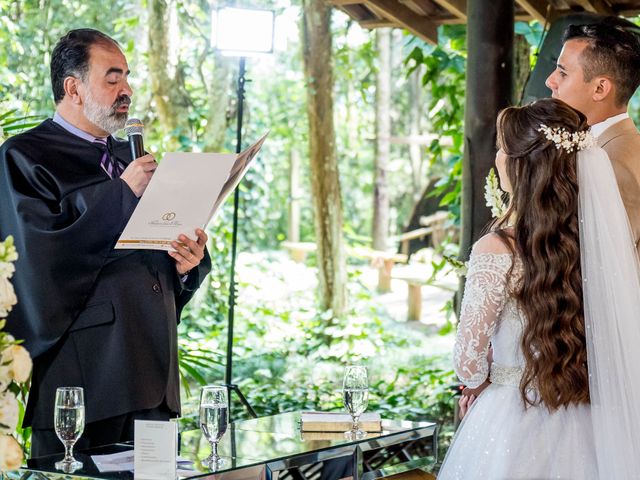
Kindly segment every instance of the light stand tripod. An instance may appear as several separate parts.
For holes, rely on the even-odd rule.
[[[237,385],[233,383],[233,356],[234,318],[236,298],[236,281],[235,276],[237,249],[239,194],[239,184],[234,192],[233,223],[231,249],[230,290],[229,296],[228,325],[226,359],[225,382],[228,392],[228,400],[229,404],[228,408],[229,422],[232,422],[231,398],[233,392],[237,393],[239,400],[253,418],[257,418],[257,415]],[[236,154],[242,152],[242,134],[243,108],[245,89],[245,57],[240,57],[237,90],[237,133]]]

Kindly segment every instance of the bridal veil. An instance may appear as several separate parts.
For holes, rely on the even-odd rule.
[[[611,163],[605,151],[597,146],[578,151],[579,214],[581,258],[591,409],[599,478],[623,480],[640,478],[640,270],[632,233]]]

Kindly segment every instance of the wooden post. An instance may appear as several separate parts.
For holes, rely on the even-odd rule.
[[[391,277],[392,271],[395,261],[394,259],[384,259],[378,269],[378,280],[377,291],[380,293],[387,293],[391,291]]]
[[[514,0],[475,0],[467,2],[467,40],[468,52],[466,81],[465,144],[462,178],[462,224],[460,254],[461,259],[466,260],[473,244],[480,236],[491,218],[490,209],[485,205],[484,192],[485,179],[490,168],[494,166],[496,133],[495,123],[498,112],[503,108],[513,103],[513,54],[514,32]]]
[[[408,315],[407,317],[409,321],[418,321],[421,319],[422,301],[421,288],[422,290],[422,283],[407,281],[408,289]]]
[[[288,231],[288,242],[300,242],[300,199],[301,195],[300,186],[300,155],[298,151],[295,147],[292,147],[290,153],[290,199],[289,208]],[[302,260],[304,260],[304,255]]]

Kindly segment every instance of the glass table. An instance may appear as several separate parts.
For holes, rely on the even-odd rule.
[[[429,422],[416,422],[392,420],[382,420],[383,432],[371,433],[360,439],[347,439],[342,433],[300,432],[300,412],[293,412],[231,423],[219,446],[219,452],[225,463],[214,472],[203,466],[202,461],[210,452],[209,444],[199,430],[181,432],[180,457],[193,462],[191,467],[194,471],[176,478],[189,478],[225,480],[256,479],[277,480],[283,472],[319,463],[349,470],[355,480],[366,480],[385,476],[382,470],[365,471],[363,456],[368,452],[421,440],[431,441],[433,454],[437,453],[437,424]],[[134,479],[131,472],[100,473],[89,456],[133,449],[132,444],[115,444],[75,453],[76,458],[84,463],[83,468],[72,475],[56,473],[53,465],[62,455],[47,456],[28,460],[28,468],[5,474],[5,478],[11,480],[80,479]],[[395,465],[393,474],[403,469]]]

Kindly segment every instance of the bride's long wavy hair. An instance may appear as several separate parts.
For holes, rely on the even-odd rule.
[[[589,129],[585,116],[560,100],[544,99],[523,107],[510,107],[501,112],[497,121],[498,145],[507,155],[506,170],[512,189],[508,211],[494,225],[495,230],[522,261],[523,273],[522,280],[513,286],[513,294],[526,318],[521,343],[525,359],[525,366],[519,390],[526,406],[543,403],[552,411],[564,406],[589,402],[588,376],[579,243],[577,153],[559,149],[538,130],[542,124],[552,127],[563,127],[571,133]],[[510,222],[514,228],[506,228]]]

